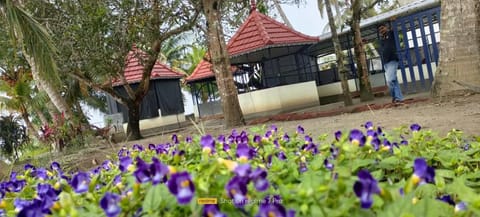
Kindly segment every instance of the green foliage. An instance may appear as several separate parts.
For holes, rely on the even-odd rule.
[[[26,132],[26,128],[22,125],[19,122],[13,115],[8,116],[4,116],[0,117],[0,150],[2,154],[12,159],[18,159],[19,155],[19,151],[21,150],[23,145],[29,141]]]
[[[480,187],[477,183],[480,179],[479,142],[466,140],[465,136],[459,131],[451,131],[446,137],[441,137],[430,130],[412,131],[403,127],[390,132],[379,133],[378,138],[391,144],[383,143],[376,148],[368,137],[364,146],[354,145],[349,138],[349,131],[344,131],[342,138],[329,140],[328,135],[322,134],[310,142],[309,138],[314,138],[311,134],[299,132],[284,132],[275,128],[255,127],[250,134],[237,132],[225,136],[225,142],[219,139],[215,140],[215,152],[209,152],[202,148],[201,135],[195,135],[191,141],[178,135],[179,143],[172,141],[160,141],[158,145],[150,144],[148,148],[136,145],[130,149],[125,148],[111,159],[128,156],[135,162],[122,173],[116,163],[106,162],[96,169],[101,172],[90,174],[89,190],[84,193],[75,193],[67,181],[58,177],[59,171],[49,171],[51,179],[41,180],[34,177],[31,170],[16,178],[25,178],[28,186],[18,193],[9,192],[4,200],[5,209],[9,215],[14,213],[13,202],[15,198],[32,199],[35,194],[35,186],[39,183],[49,183],[62,191],[57,202],[52,205],[52,216],[95,216],[104,214],[98,204],[107,191],[121,196],[117,205],[123,210],[121,215],[130,216],[139,211],[142,216],[194,216],[202,214],[203,205],[197,203],[197,199],[206,198],[216,198],[221,211],[228,216],[253,216],[260,211],[259,202],[268,195],[281,195],[280,204],[288,210],[295,210],[297,216],[478,216],[480,212]],[[235,168],[243,162],[236,154],[238,144],[243,140],[257,153],[247,162],[254,170],[258,168],[266,169],[270,187],[265,191],[257,191],[252,183],[247,185],[249,201],[242,209],[236,208],[225,189],[227,184],[235,175]],[[195,192],[191,201],[185,205],[179,205],[166,184],[139,183],[136,178],[141,166],[135,159],[142,159],[150,165],[152,157],[156,157],[164,164],[169,166],[168,180],[172,178],[173,174],[184,171],[189,173],[195,187]],[[373,195],[373,206],[368,209],[362,209],[353,189],[354,183],[360,179],[356,176],[360,170],[368,170],[378,182],[381,192]],[[413,182],[413,161],[420,157],[425,159],[428,165],[435,169],[435,182],[418,185]],[[454,203],[466,202],[468,208],[463,211],[456,211],[454,206],[437,199],[444,195],[450,195]],[[333,169],[328,169],[323,162],[327,159],[334,165]],[[121,182],[115,183],[114,178],[119,174]],[[334,149],[338,149],[335,158],[331,158]],[[313,143],[318,151],[308,148]],[[286,160],[277,156],[284,152]],[[224,144],[228,144],[231,149],[224,149]],[[300,169],[302,165],[306,165],[306,171]]]

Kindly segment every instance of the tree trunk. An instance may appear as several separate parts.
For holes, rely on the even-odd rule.
[[[138,140],[143,138],[140,131],[140,123],[139,125],[140,119],[140,103],[134,102],[127,105],[128,109],[128,122],[126,135],[126,139],[129,141],[134,140]]]
[[[242,111],[239,103],[237,89],[234,83],[233,76],[229,69],[230,63],[227,51],[221,23],[220,5],[223,2],[219,0],[203,0],[203,8],[207,21],[207,28],[209,51],[211,59],[213,72],[214,72],[221,100],[224,117],[224,122],[226,127],[231,127],[243,125],[245,124]]]
[[[35,62],[33,58],[29,56],[26,52],[22,52],[25,57],[31,68],[32,74],[32,76],[38,87],[38,89],[42,89],[46,92],[49,97],[51,101],[60,112],[63,113],[66,119],[69,120],[73,117],[70,110],[68,105],[64,99],[56,89],[50,84],[48,80],[44,79],[40,74],[40,73],[36,68]]]
[[[41,123],[42,126],[47,124],[49,123],[48,120],[45,115],[40,109],[36,108],[34,108],[34,111],[38,117],[40,119]]]
[[[278,0],[273,0],[273,2],[282,19],[287,26],[293,29],[293,27],[290,22],[282,8]]]
[[[354,49],[355,57],[357,65],[357,72],[359,79],[360,93],[360,97],[361,101],[370,101],[374,99],[374,95],[373,95],[369,78],[369,74],[368,74],[366,57],[361,35],[360,29],[361,11],[362,0],[354,0],[352,6],[352,20],[350,24],[351,29],[354,33]]]
[[[441,40],[440,47],[439,67],[436,72],[434,83],[432,89],[432,96],[437,97],[462,93],[466,87],[459,84],[463,83],[468,83],[469,85],[480,86],[480,2],[477,0],[464,0],[460,1],[442,1],[441,8],[441,17],[440,36]],[[459,13],[463,16],[458,16]]]
[[[40,141],[41,139],[38,133],[38,129],[36,129],[32,123],[29,118],[29,115],[27,111],[23,105],[22,108],[23,106],[21,113],[22,118],[24,121],[26,125],[29,132],[28,131],[28,135],[34,136],[34,137]]]
[[[350,92],[349,88],[348,83],[347,73],[348,71],[344,64],[344,56],[343,52],[338,36],[335,22],[331,8],[330,0],[324,0],[326,10],[332,35],[332,39],[335,51],[337,64],[340,76],[344,102],[344,105],[347,106],[353,105],[353,103]],[[322,0],[318,0],[318,5],[320,5]]]

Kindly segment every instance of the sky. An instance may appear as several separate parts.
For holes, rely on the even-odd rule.
[[[326,18],[322,19],[318,10],[317,4],[317,0],[307,0],[305,5],[296,6],[294,5],[281,5],[287,17],[290,21],[294,29],[298,31],[307,35],[314,36],[318,36],[322,34],[322,31],[328,21]]]
[[[307,0],[305,5],[282,5],[282,9],[283,9],[287,17],[295,30],[307,35],[312,36],[318,36],[322,34],[322,31],[327,22],[327,19],[322,19],[319,13],[316,0]],[[90,123],[100,127],[104,126],[104,119],[103,115],[98,111],[92,110],[85,107],[87,115],[90,117]],[[185,97],[187,101],[184,102],[185,106],[185,114],[189,114],[193,113],[193,107],[192,98],[188,92],[184,91]],[[274,18],[283,23],[283,21],[279,16]]]

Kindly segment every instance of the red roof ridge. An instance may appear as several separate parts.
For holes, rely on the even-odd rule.
[[[267,32],[263,24],[261,19],[262,17],[258,15],[261,15],[261,13],[255,10],[255,11],[252,12],[252,18],[255,19],[255,24],[260,31],[260,33],[264,42],[266,45],[273,44],[273,42],[270,36]]]
[[[147,57],[148,55],[147,53],[140,49],[134,44],[133,44],[131,49],[128,53],[125,59],[125,65],[124,74],[125,78],[129,84],[131,83],[135,83],[141,80],[143,76],[144,67],[139,58]],[[175,70],[157,60],[156,60],[151,72],[150,79],[171,79],[180,78],[186,76],[182,73],[178,72]],[[114,78],[112,82],[114,86],[117,86],[123,84],[118,78]]]

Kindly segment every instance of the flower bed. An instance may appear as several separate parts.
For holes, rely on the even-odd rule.
[[[137,145],[120,150],[118,154],[91,171],[81,171],[70,174],[64,173],[58,163],[53,162],[49,169],[25,165],[25,171],[11,174],[10,179],[0,184],[0,216],[177,216],[278,216],[455,216],[480,216],[480,159],[479,141],[465,141],[461,132],[453,130],[446,137],[438,137],[434,132],[422,130],[419,125],[413,124],[410,129],[400,128],[391,132],[384,132],[381,127],[376,127],[368,121],[361,129],[334,132],[334,138],[330,140],[328,133],[315,138],[299,125],[296,132],[282,132],[274,126],[254,129],[250,133],[233,131],[230,135],[221,135],[217,137],[206,135],[182,138],[178,135],[172,135],[172,141],[160,144]]]

